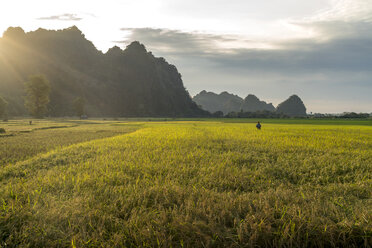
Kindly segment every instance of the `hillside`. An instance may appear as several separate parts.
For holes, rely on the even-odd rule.
[[[271,104],[273,103],[267,103],[264,101],[260,101],[255,95],[249,94],[244,100],[244,101],[241,108],[244,112],[248,112],[265,111],[275,111],[275,107]]]
[[[166,62],[164,58],[155,58],[140,42],[133,42],[124,50],[114,46],[105,54],[97,50],[91,42],[87,40],[80,30],[76,26],[59,31],[39,29],[33,32],[26,33],[20,28],[9,28],[0,39],[0,93],[9,103],[8,111],[10,115],[23,115],[27,113],[23,105],[24,83],[31,74],[45,74],[52,86],[51,99],[49,107],[49,116],[74,116],[72,101],[78,97],[85,97],[87,104],[86,108],[89,116],[121,116],[125,117],[136,116],[204,116],[209,113],[200,109],[193,101],[184,87],[181,76],[176,67]]]
[[[225,114],[230,113],[228,112],[240,111],[241,103],[242,105],[243,100],[242,98],[236,95],[231,94],[227,92],[223,92],[219,94],[214,93],[212,92],[208,92],[204,90],[200,92],[200,93],[193,97],[193,100],[204,109],[212,113],[216,112],[217,111],[221,111]]]
[[[212,92],[208,92],[204,90],[200,92],[200,93],[193,97],[193,100],[204,109],[212,113],[217,111],[221,111],[225,114],[232,112],[239,112],[242,110],[245,112],[268,111],[275,111],[275,107],[270,103],[269,104],[259,99],[254,95],[250,94],[244,99],[236,95],[231,94],[227,92],[223,92],[218,94]]]
[[[277,106],[276,111],[278,113],[282,113],[292,117],[299,117],[306,116],[306,108],[304,104],[300,98],[296,95],[293,95],[288,98],[288,99],[281,103]]]

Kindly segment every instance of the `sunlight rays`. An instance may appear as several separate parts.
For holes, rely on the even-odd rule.
[[[86,73],[82,72],[67,64],[61,61],[56,62],[49,57],[45,55],[41,52],[24,45],[22,43],[10,38],[4,37],[0,39],[0,63],[4,65],[6,70],[11,71],[16,81],[21,83],[25,81],[29,75],[24,75],[16,68],[21,65],[15,65],[13,62],[5,58],[10,58],[14,56],[24,56],[26,60],[26,58],[35,58],[35,61],[41,61],[49,67],[53,67],[59,70],[64,72],[69,71],[78,75],[82,78],[92,81],[97,81],[92,76]],[[36,70],[29,73],[31,74],[44,73],[40,71]],[[24,61],[25,64],[29,64],[29,61]]]

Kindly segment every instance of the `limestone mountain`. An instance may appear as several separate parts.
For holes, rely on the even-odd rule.
[[[23,97],[24,93],[23,84],[31,74],[45,74],[51,85],[52,90],[50,98],[49,115],[56,116],[69,116],[74,115],[73,103],[75,98],[82,97],[86,100],[86,110],[89,115],[96,116],[207,116],[207,112],[199,108],[193,101],[183,85],[181,75],[175,66],[166,62],[164,58],[157,58],[147,51],[144,45],[134,41],[123,50],[118,47],[113,47],[105,54],[98,50],[94,46],[76,26],[62,30],[50,30],[40,29],[26,34],[21,28],[9,28],[0,39],[0,93],[8,102],[8,114],[13,115],[25,115],[26,111],[23,105]]]
[[[240,108],[242,104],[243,100],[242,98],[236,95],[231,94],[227,92],[223,92],[219,94],[214,93],[203,90],[200,93],[193,97],[193,100],[205,110],[209,111],[209,112],[213,113],[217,111],[221,111],[225,114],[232,112],[240,111]]]
[[[277,106],[276,111],[278,113],[282,113],[289,116],[294,117],[301,117],[306,116],[306,108],[302,100],[297,95],[293,95],[288,98],[288,99],[281,103]]]
[[[211,92],[206,92],[205,90],[194,96],[193,100],[204,109],[212,113],[217,111],[221,111],[225,114],[232,112],[240,112],[241,110],[245,112],[268,111],[275,111],[275,107],[270,103],[269,104],[263,101],[261,101],[254,95],[250,94],[244,99],[236,95],[231,94],[227,92],[223,92],[218,94]]]
[[[261,100],[254,95],[250,94],[244,99],[244,102],[242,103],[241,110],[242,108],[243,112],[247,112],[266,111],[271,111],[271,112],[275,111],[275,107],[271,104],[273,103],[267,103],[264,101],[259,101]]]

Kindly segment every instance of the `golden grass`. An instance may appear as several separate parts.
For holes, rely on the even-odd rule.
[[[204,122],[147,123],[142,129],[129,134],[77,144],[37,156],[31,159],[6,166],[0,169],[0,198],[2,205],[0,212],[0,246],[59,247],[171,247],[343,247],[368,247],[372,241],[372,128],[367,126],[339,126],[264,124],[260,132],[251,124],[235,124]]]

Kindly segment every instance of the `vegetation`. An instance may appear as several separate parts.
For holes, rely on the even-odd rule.
[[[284,114],[268,111],[262,111],[250,112],[246,112],[240,111],[242,112],[231,112],[229,113],[224,117],[229,118],[288,118],[290,117]]]
[[[55,247],[118,247],[123,246],[160,247],[281,247],[368,247],[372,242],[372,218],[371,211],[372,189],[372,126],[344,126],[326,125],[270,124],[263,122],[263,129],[259,132],[252,123],[190,122],[166,122],[130,123],[144,126],[132,133],[73,145],[35,156],[31,159],[3,166],[0,170],[0,197],[2,204],[0,211],[0,246]],[[125,127],[129,124],[117,122],[109,125],[120,128]],[[51,129],[50,137],[61,129]],[[99,122],[91,127],[101,128]]]
[[[6,112],[8,103],[5,100],[5,99],[0,96],[0,118],[6,117]]]
[[[85,99],[81,97],[79,97],[75,99],[73,104],[76,112],[76,115],[80,117],[84,115],[85,113]]]
[[[338,117],[341,118],[369,118],[370,116],[370,114],[366,113],[358,113],[353,112],[349,113],[344,113],[340,116]]]
[[[99,139],[109,137],[134,131],[139,127],[135,125],[115,125],[116,122],[99,122],[95,121],[83,122],[78,121],[68,122],[41,120],[34,120],[32,126],[30,126],[28,121],[24,120],[10,120],[5,126],[8,131],[4,137],[0,136],[0,167],[10,163],[16,163],[16,162],[31,158],[38,154],[43,153],[66,146],[95,139]]]
[[[29,77],[29,80],[25,84],[26,95],[25,100],[25,105],[28,110],[33,117],[38,118],[42,118],[47,111],[47,105],[49,102],[50,84],[47,80],[44,75],[33,75]]]
[[[345,126],[343,125],[352,126],[372,126],[372,119],[348,119],[328,118],[282,118],[278,119],[265,119],[263,123],[270,124],[290,124],[313,125],[326,125]],[[248,118],[250,119],[244,118],[227,118],[223,119],[218,119],[221,121],[231,123],[256,123],[262,120],[262,118]],[[214,120],[218,121],[217,119]]]

